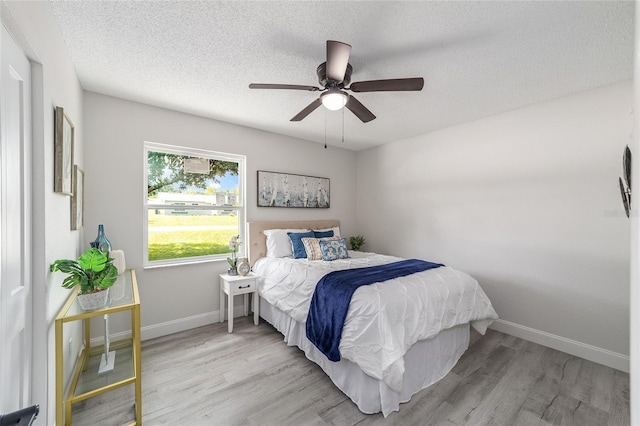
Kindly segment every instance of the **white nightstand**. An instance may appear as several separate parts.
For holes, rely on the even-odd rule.
[[[224,294],[228,295],[228,331],[230,334],[233,330],[233,297],[236,295],[244,295],[244,316],[248,315],[248,298],[249,294],[253,293],[254,324],[258,326],[259,320],[259,299],[257,291],[257,277],[253,275],[241,276],[231,276],[225,273],[219,275],[220,279],[220,322],[224,322],[225,306],[225,299]]]

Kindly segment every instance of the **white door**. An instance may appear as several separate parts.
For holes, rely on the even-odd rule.
[[[31,293],[31,241],[31,96],[30,63],[2,25],[0,66],[1,70],[0,114],[0,323],[0,412],[6,413],[31,405],[31,360],[32,356]]]

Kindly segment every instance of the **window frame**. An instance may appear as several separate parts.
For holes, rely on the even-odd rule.
[[[246,210],[246,156],[244,155],[173,145],[145,141],[143,147],[143,220],[143,269],[211,262],[225,261],[230,253],[168,259],[149,261],[148,219],[150,209],[158,209],[158,205],[150,204],[148,200],[148,160],[149,152],[159,152],[171,154],[182,155],[226,161],[238,163],[238,189],[237,206],[210,206],[191,206],[187,205],[181,206],[168,205],[159,209],[174,209],[178,207],[188,210],[233,210],[237,212],[238,222],[238,232],[242,242],[238,252],[238,257],[246,257]]]

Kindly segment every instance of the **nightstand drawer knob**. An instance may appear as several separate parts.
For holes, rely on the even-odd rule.
[[[240,286],[238,287],[239,289],[248,288],[252,286],[249,284],[245,286]]]

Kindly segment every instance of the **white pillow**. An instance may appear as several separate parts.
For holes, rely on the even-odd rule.
[[[271,229],[262,231],[267,238],[266,242],[267,252],[267,257],[277,258],[288,257],[292,257],[293,255],[291,240],[286,232],[309,232],[311,229]]]
[[[329,227],[331,228],[317,229],[313,229],[314,231],[319,232],[324,232],[332,230],[334,233],[334,237],[341,237],[340,232],[340,228],[338,227]]]

